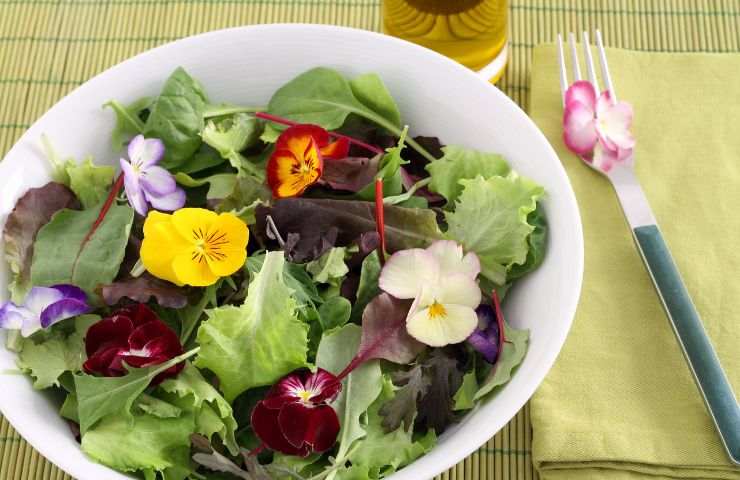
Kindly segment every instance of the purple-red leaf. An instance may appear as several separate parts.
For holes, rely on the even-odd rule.
[[[380,155],[377,155],[372,158],[354,157],[349,157],[339,160],[335,160],[325,159],[322,180],[335,190],[340,190],[352,192],[357,192],[373,182],[375,176],[378,172],[378,168]]]
[[[29,189],[18,201],[7,219],[3,233],[3,240],[5,244],[5,255],[15,277],[10,286],[11,291],[20,293],[29,286],[31,261],[33,256],[33,246],[36,235],[41,227],[48,223],[56,211],[66,208],[78,208],[78,202],[72,191],[60,183],[51,182],[41,187]]]
[[[136,302],[145,303],[154,297],[159,305],[169,308],[182,308],[187,305],[187,298],[184,289],[168,282],[159,279],[145,272],[141,277],[126,279],[102,286],[102,297],[107,305],[115,305],[124,297],[128,298]]]

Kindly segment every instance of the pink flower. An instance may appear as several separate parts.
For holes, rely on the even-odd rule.
[[[92,325],[86,334],[85,345],[88,358],[82,367],[86,373],[95,373],[111,377],[122,376],[128,373],[123,363],[136,368],[143,368],[163,363],[183,353],[183,349],[175,332],[168,326],[150,309],[145,305],[141,303],[119,309],[110,316]],[[152,383],[156,385],[165,379],[176,376],[184,368],[184,363],[178,363],[155,377]]]
[[[632,105],[625,102],[612,103],[608,91],[603,92],[597,99],[595,89],[591,83],[586,81],[575,81],[566,92],[563,122],[564,130],[563,138],[567,147],[586,161],[606,172],[610,170],[614,164],[627,161],[631,158],[635,140],[630,131],[633,115]]]
[[[337,396],[341,389],[341,385],[336,376],[320,368],[314,374],[305,368],[289,374],[272,387],[264,399],[256,405],[251,415],[251,425],[254,432],[266,447],[290,455],[305,457],[312,453],[320,453],[332,447],[336,440],[340,427],[337,415],[333,408],[327,404]]]

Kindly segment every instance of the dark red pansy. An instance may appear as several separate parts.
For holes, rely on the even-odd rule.
[[[119,309],[110,316],[103,319],[90,327],[85,338],[85,346],[88,359],[83,366],[86,373],[113,377],[126,375],[127,371],[124,363],[134,368],[142,368],[161,364],[183,353],[183,349],[175,332],[168,326],[145,304],[140,303]],[[184,367],[184,363],[179,363],[156,376],[151,384],[158,384],[167,378],[176,376]]]
[[[286,376],[273,386],[262,401],[257,404],[251,414],[252,429],[266,447],[286,454],[305,457],[312,453],[320,453],[332,448],[340,429],[339,419],[333,408],[327,404],[336,398],[341,389],[341,385],[336,376],[322,369],[312,372],[307,369],[301,369]]]

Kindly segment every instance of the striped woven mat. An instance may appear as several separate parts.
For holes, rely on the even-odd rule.
[[[97,73],[133,55],[163,43],[196,33],[227,27],[259,23],[290,22],[329,23],[379,31],[381,26],[380,0],[0,0],[0,158],[6,153],[26,128],[64,95]],[[506,73],[499,83],[501,89],[526,109],[528,102],[528,79],[532,47],[539,42],[552,40],[556,33],[601,28],[608,45],[641,50],[727,52],[740,52],[740,2],[727,0],[511,0],[510,35],[511,58]],[[437,478],[447,480],[530,480],[538,478],[531,464],[531,432],[528,410],[526,406],[507,426],[478,451]],[[7,422],[0,418],[0,480],[67,480],[71,478],[46,460],[21,439]]]

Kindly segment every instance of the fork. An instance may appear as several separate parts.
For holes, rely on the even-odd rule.
[[[607,172],[588,162],[583,162],[607,177],[613,185],[625,216],[643,260],[659,296],[713,421],[732,462],[740,465],[740,408],[727,378],[663,237],[647,199],[635,174],[634,157],[615,165]],[[617,98],[610,74],[600,31],[596,29],[595,34],[602,79],[613,103]],[[594,62],[591,52],[588,32],[583,32],[583,47],[588,80],[598,94],[599,90]],[[557,41],[560,71],[560,85],[564,103],[568,84],[562,36],[558,34]],[[575,36],[571,31],[569,35],[569,47],[572,63],[574,81],[582,80],[578,59]]]

